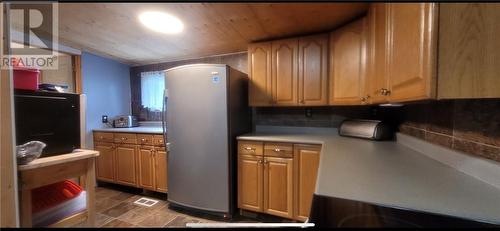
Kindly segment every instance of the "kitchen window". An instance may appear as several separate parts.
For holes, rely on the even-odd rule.
[[[163,93],[165,88],[164,71],[156,71],[152,72],[141,72],[141,104],[143,108],[145,108],[149,111],[161,111],[163,104],[162,105]]]

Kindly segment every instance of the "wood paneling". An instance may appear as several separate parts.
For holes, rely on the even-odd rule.
[[[82,71],[81,60],[81,56],[79,55],[73,55],[72,58],[73,70],[73,74],[75,85],[75,93],[80,94],[84,93],[83,92]]]
[[[432,3],[413,3],[411,4],[393,3],[388,4],[389,48],[388,74],[390,83],[390,92],[389,101],[394,102],[427,99],[435,97],[436,79],[436,36],[437,32],[436,25],[436,4]]]
[[[118,183],[131,186],[137,186],[137,173],[136,175],[137,156],[136,158],[137,149],[135,145],[121,144],[116,147],[115,160],[115,181]]]
[[[319,35],[315,35],[299,38],[299,105],[316,106],[328,105],[328,72],[327,74],[328,66],[328,34],[321,34]]]
[[[245,209],[260,212],[264,211],[263,208],[263,170],[262,157],[258,156],[250,155],[239,155],[238,160],[238,208]]]
[[[2,68],[0,71],[0,143],[0,161],[1,165],[0,176],[0,227],[6,227],[13,228],[19,226],[17,180],[18,182],[17,171],[17,166],[15,156],[15,143],[14,128],[13,103],[13,83],[12,70]],[[0,6],[0,21],[2,38],[0,40],[0,59],[4,60],[4,55],[10,54],[10,26],[3,27],[9,24],[10,16],[10,5],[1,3]]]
[[[441,4],[439,14],[439,53],[438,98],[500,98],[500,80],[499,76],[500,70],[500,43],[498,39],[500,35],[500,4],[466,3],[458,3],[454,4]]]
[[[293,158],[264,157],[264,209],[263,211],[269,214],[275,215],[287,218],[293,218]]]
[[[167,161],[168,161],[167,155],[168,155],[166,151],[163,149],[157,149],[155,152],[155,181],[155,185],[156,191],[161,192],[167,192],[168,190],[168,183],[167,179],[168,167]]]
[[[115,154],[115,146],[111,143],[95,143],[94,149],[100,152],[100,154],[96,160],[96,173],[97,171],[96,178],[99,180],[113,182],[115,179],[115,160],[114,162]]]
[[[366,18],[363,18],[347,25],[335,31],[330,34],[330,105],[356,105],[366,103],[364,99],[365,95],[366,41]]]
[[[367,81],[365,85],[367,89],[366,92],[370,96],[369,101],[371,103],[383,103],[388,101],[387,96],[381,93],[386,89],[388,90],[388,80],[386,72],[387,64],[387,53],[386,49],[388,48],[387,39],[388,28],[387,27],[387,4],[383,3],[371,3],[368,18],[367,55]]]
[[[294,218],[298,220],[305,221],[309,216],[313,195],[315,188],[319,165],[319,161],[321,146],[319,145],[294,145],[294,160],[296,164],[294,171]]]
[[[249,104],[256,106],[267,106],[272,104],[272,96],[271,65],[272,67],[271,59],[272,55],[271,42],[260,43],[250,44],[248,48],[248,61],[249,63],[248,68],[249,68],[248,72],[250,80],[249,87]]]
[[[272,80],[271,80],[273,104],[281,106],[294,105],[298,104],[298,39],[292,38],[288,39],[272,41],[272,66],[271,70],[272,74]]]
[[[153,146],[140,146],[138,149],[138,171],[139,175],[138,180],[139,187],[152,190],[155,190],[155,170],[154,168],[155,164],[154,155],[154,151]]]
[[[367,9],[368,3],[173,3],[169,4],[155,3],[132,4],[128,3],[91,3],[87,4],[65,3],[59,5],[59,17],[64,20],[59,20],[59,42],[73,47],[116,59],[128,64],[137,65],[202,57],[217,54],[225,54],[247,50],[247,43],[264,40],[330,30],[363,14]],[[183,33],[173,35],[157,33],[144,27],[137,18],[140,13],[150,10],[167,12],[179,18],[185,24]]]

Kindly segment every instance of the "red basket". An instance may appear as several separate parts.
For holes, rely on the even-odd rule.
[[[14,67],[13,70],[13,76],[14,88],[16,89],[37,90],[38,90],[39,80],[40,71],[36,69],[31,69],[20,67]]]

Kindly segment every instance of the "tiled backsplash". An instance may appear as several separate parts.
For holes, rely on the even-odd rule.
[[[311,108],[312,116],[306,117],[306,108],[253,108],[253,115],[254,125],[294,126],[307,127],[338,127],[344,118],[377,119],[383,120],[397,127],[400,132],[440,145],[474,155],[500,162],[500,99],[481,99],[479,100],[447,100],[408,104],[402,107],[387,108],[366,106],[324,107]]]
[[[454,149],[500,162],[500,100],[496,99],[481,99],[479,100],[456,100],[436,101],[423,104],[416,104],[406,105],[404,109],[405,113],[403,122],[399,126],[400,132],[423,139],[429,142],[445,146]]]
[[[347,106],[345,107],[322,107],[304,108],[282,107],[262,107],[253,109],[253,115],[254,125],[290,126],[307,127],[338,127],[343,120],[347,118],[355,118],[366,119],[370,117],[370,107]],[[310,110],[312,116],[308,117],[306,116],[306,110]]]

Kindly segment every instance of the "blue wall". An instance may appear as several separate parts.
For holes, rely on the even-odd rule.
[[[120,115],[126,115],[131,114],[131,99],[130,76],[129,66],[116,61],[84,52],[82,55],[82,89],[87,98],[86,115],[86,148],[93,148],[92,129],[106,127],[101,122],[101,115],[107,115],[110,120],[115,116]]]

